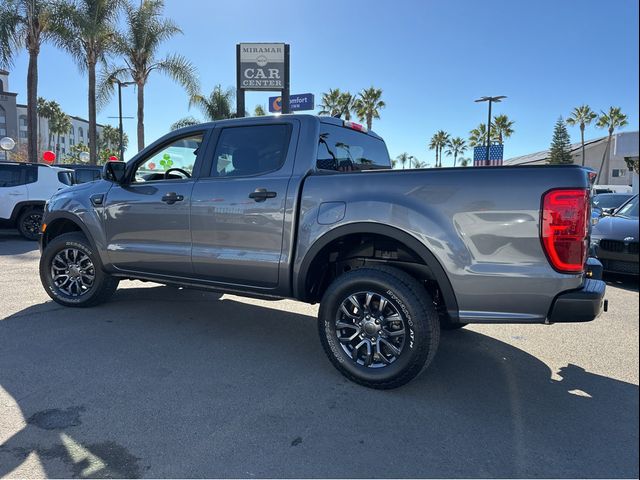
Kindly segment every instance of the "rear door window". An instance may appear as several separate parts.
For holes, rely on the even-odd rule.
[[[230,127],[222,129],[217,144],[210,175],[214,177],[243,177],[263,174],[280,169],[285,161],[291,134],[291,124],[276,124],[274,125],[258,125],[238,127]]]
[[[20,165],[0,165],[0,187],[12,187],[26,184],[25,183],[25,179],[24,170]]]
[[[320,127],[321,131],[319,141],[317,158],[316,160],[318,169],[344,172],[391,168],[390,158],[385,144],[381,139],[343,127],[321,123]]]

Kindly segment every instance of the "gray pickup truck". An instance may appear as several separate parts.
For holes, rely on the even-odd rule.
[[[65,306],[93,306],[109,298],[121,279],[135,279],[265,298],[291,298],[310,303],[320,302],[318,327],[322,345],[335,368],[352,380],[373,388],[394,388],[411,380],[434,358],[442,329],[455,329],[470,323],[543,323],[592,321],[605,308],[605,285],[588,267],[590,184],[589,171],[576,166],[544,167],[447,168],[423,170],[392,170],[384,140],[357,124],[333,118],[302,115],[227,120],[198,125],[172,132],[143,150],[127,163],[108,162],[101,180],[68,188],[54,195],[47,203],[42,225],[40,275],[44,287],[53,300]]]

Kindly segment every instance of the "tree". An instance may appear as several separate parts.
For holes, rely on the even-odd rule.
[[[406,164],[410,157],[408,153],[406,152],[404,152],[396,157],[397,162],[402,166],[402,169],[404,169]],[[409,166],[410,166],[411,169],[411,163]]]
[[[214,87],[211,93],[207,96],[200,94],[195,94],[190,98],[189,107],[196,106],[202,111],[208,121],[234,118],[236,115],[232,108],[232,103],[235,96],[234,90],[230,88],[223,90],[221,85],[219,84]]]
[[[170,126],[170,130],[175,130],[189,126],[196,125],[200,123],[202,123],[192,116],[189,116],[176,121]]]
[[[418,169],[426,168],[426,166],[427,166],[425,162],[415,159],[414,161],[413,168]]]
[[[373,119],[380,119],[379,111],[386,106],[385,102],[381,100],[383,90],[373,87],[365,89],[359,93],[357,98],[354,103],[354,110],[360,121],[366,121],[366,123],[368,130],[372,130],[372,123]]]
[[[64,135],[68,134],[72,127],[70,117],[59,108],[55,112],[53,118],[49,122],[49,130],[51,135],[56,135],[56,146],[55,151],[57,159],[60,157],[60,135]]]
[[[101,79],[100,94],[100,105],[104,104],[113,93],[115,88],[114,78],[123,81],[127,78],[133,79],[137,87],[137,140],[138,152],[145,147],[144,113],[145,102],[144,98],[145,88],[151,73],[155,71],[165,74],[184,87],[189,96],[195,95],[199,88],[194,66],[183,55],[171,54],[160,57],[159,52],[163,42],[183,32],[171,19],[162,18],[164,4],[162,0],[142,0],[138,7],[125,3],[125,18],[127,27],[125,33],[115,33],[114,51],[123,57],[124,66],[110,67]]]
[[[264,109],[262,105],[256,105],[255,109],[254,110],[254,116],[265,116],[266,114]]]
[[[338,88],[334,89],[329,89],[329,91],[322,94],[322,97],[320,105],[320,115],[336,116],[341,113],[341,107],[340,103],[342,94]]]
[[[449,156],[454,155],[454,162],[453,166],[456,167],[458,155],[462,155],[466,151],[467,147],[465,140],[460,137],[456,137],[451,139],[447,142],[445,154]]]
[[[43,118],[47,120],[50,124],[53,120],[56,114],[56,110],[60,109],[59,105],[54,101],[48,101],[42,97],[38,97],[37,106],[37,114],[38,118]],[[48,133],[48,137],[47,148],[50,150],[52,147],[53,134],[50,127]]]
[[[450,136],[446,131],[440,130],[434,134],[431,139],[428,146],[429,150],[435,150],[436,156],[435,168],[438,168],[442,167],[442,151],[449,141]]]
[[[30,162],[37,162],[38,140],[37,90],[38,86],[38,58],[42,44],[48,41],[59,44],[60,42],[58,17],[54,14],[52,3],[47,0],[3,0],[0,4],[0,66],[10,67],[19,51],[26,47],[29,57],[27,80],[27,155]]]
[[[103,150],[107,149],[114,150],[118,150],[116,157],[120,155],[119,149],[120,139],[119,129],[114,127],[110,125],[104,125],[98,141],[99,150]],[[129,139],[127,134],[123,131],[123,150],[127,148]]]
[[[71,3],[59,3],[57,15],[64,20],[64,26],[59,29],[64,46],[72,56],[81,70],[88,72],[88,115],[89,119],[88,134],[88,140],[90,152],[90,164],[96,164],[98,148],[97,140],[96,103],[96,64],[105,62],[107,53],[113,51],[115,46],[115,25],[121,0],[72,0]]]
[[[460,161],[460,166],[463,167],[467,167],[472,164],[472,162],[470,158],[461,158]]]
[[[504,143],[504,139],[510,137],[514,133],[513,126],[515,122],[508,119],[507,115],[500,115],[494,116],[494,120],[492,126],[492,135],[498,143],[498,144],[503,145]]]
[[[553,137],[550,149],[550,155],[548,163],[557,165],[573,163],[571,152],[571,141],[564,121],[561,116],[556,123],[554,129]]]
[[[350,121],[351,119],[351,114],[355,107],[356,97],[349,92],[343,92],[339,95],[338,102],[339,114],[344,117],[345,120]]]
[[[581,146],[582,158],[581,165],[585,166],[585,148],[584,135],[585,127],[597,118],[597,114],[591,110],[591,109],[587,104],[574,108],[569,117],[567,118],[566,123],[571,126],[579,125],[581,134]]]
[[[469,133],[469,146],[472,147],[482,146],[486,146],[487,142],[487,129],[486,124],[480,123],[476,128],[472,129]]]
[[[596,180],[596,182],[600,179],[605,162],[608,158],[608,154],[610,147],[612,136],[615,130],[615,129],[623,127],[628,124],[628,118],[626,114],[622,113],[620,107],[610,107],[609,111],[607,112],[602,111],[597,121],[596,126],[599,128],[608,128],[608,137],[606,146]],[[609,169],[607,160],[607,172]],[[609,178],[609,174],[607,173],[607,179]]]

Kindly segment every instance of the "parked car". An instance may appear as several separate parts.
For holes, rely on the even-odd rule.
[[[78,184],[85,183],[101,179],[102,167],[96,165],[76,164],[61,164],[60,167],[72,170],[73,172],[73,183]]]
[[[635,195],[615,211],[612,215],[604,217],[593,227],[591,240],[592,244],[592,252],[601,262],[605,271],[624,274],[639,275],[639,218],[638,195]]]
[[[136,279],[271,299],[291,298],[310,303],[320,302],[318,329],[323,348],[334,366],[349,379],[372,388],[394,388],[411,380],[434,358],[442,328],[455,329],[470,323],[542,323],[591,321],[605,308],[605,284],[587,271],[590,188],[589,172],[578,166],[544,166],[393,170],[384,140],[356,123],[304,114],[227,120],[197,125],[172,132],[144,149],[127,163],[107,162],[101,181],[80,185],[55,195],[47,205],[42,231],[40,273],[43,287],[57,303],[81,308],[103,302],[114,292],[120,279]]]
[[[598,219],[603,216],[612,214],[619,207],[633,197],[633,194],[613,193],[604,193],[595,195],[592,200],[592,216],[594,219]]]
[[[61,189],[72,185],[72,171],[43,164],[36,164],[5,162],[0,162],[0,228],[17,228],[21,235],[30,240],[37,240],[39,235],[43,209],[45,203],[51,195]]]

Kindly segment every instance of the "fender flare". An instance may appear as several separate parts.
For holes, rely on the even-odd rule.
[[[46,222],[47,226],[52,224],[61,219],[70,221],[76,225],[82,232],[85,236],[89,242],[93,250],[100,256],[100,253],[94,240],[88,229],[80,219],[80,218],[73,214],[65,211],[57,211],[59,212],[50,213],[46,215]],[[42,250],[46,245],[45,241],[45,237],[43,234],[42,239]]]
[[[418,255],[430,270],[438,284],[447,308],[447,312],[453,322],[457,321],[459,317],[459,309],[454,290],[444,269],[433,253],[415,237],[397,228],[382,224],[367,222],[357,222],[337,227],[327,232],[314,242],[305,255],[300,265],[297,277],[295,297],[304,300],[308,273],[312,263],[321,250],[331,242],[343,236],[354,234],[377,234],[392,238],[405,245]]]

